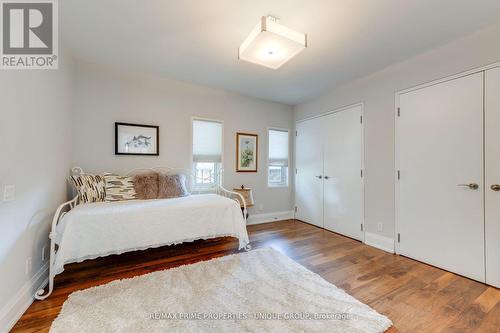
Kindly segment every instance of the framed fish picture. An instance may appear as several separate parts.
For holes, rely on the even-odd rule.
[[[116,122],[115,125],[115,155],[140,155],[159,156],[159,126],[135,124]]]
[[[237,133],[236,144],[236,172],[257,172],[258,160],[258,134]]]

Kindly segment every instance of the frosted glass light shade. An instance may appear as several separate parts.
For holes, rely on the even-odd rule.
[[[300,33],[290,29],[276,22],[276,19],[272,17],[262,17],[261,20],[241,45],[239,49],[239,59],[274,69],[278,68],[288,61],[307,47],[307,38],[306,34]]]

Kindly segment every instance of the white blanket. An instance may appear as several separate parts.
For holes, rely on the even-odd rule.
[[[108,255],[192,241],[199,239],[208,239],[218,237],[231,236],[239,239],[239,249],[244,248],[249,242],[246,226],[239,205],[233,200],[214,194],[203,194],[171,199],[142,200],[90,203],[79,205],[64,215],[57,227],[56,243],[60,246],[55,257],[54,270],[55,274],[62,273],[65,264],[91,259]]]

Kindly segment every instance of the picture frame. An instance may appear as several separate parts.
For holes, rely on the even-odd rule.
[[[258,168],[258,134],[243,133],[239,132],[236,135],[236,172],[257,172]]]
[[[115,155],[129,155],[152,156],[159,156],[159,126],[129,123],[115,122]]]

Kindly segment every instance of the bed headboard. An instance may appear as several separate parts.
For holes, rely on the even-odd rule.
[[[196,180],[203,179],[195,175],[192,170],[179,168],[175,168],[167,166],[155,166],[157,167],[143,168],[136,168],[129,171],[122,175],[131,176],[152,171],[160,173],[169,175],[178,174],[184,174],[186,178],[186,184],[187,188],[190,193],[219,193],[221,186],[222,188],[223,170],[219,170],[218,178],[218,183],[212,186],[208,186],[201,188],[196,188],[194,185]],[[85,173],[81,167],[73,167],[71,170],[72,175],[81,175]]]
[[[217,179],[218,183],[213,186],[211,186],[200,188],[196,188],[193,186],[196,179],[200,179],[190,170],[165,166],[156,166],[158,167],[144,168],[137,168],[129,171],[124,175],[130,176],[141,173],[154,171],[166,174],[175,174],[182,173],[186,175],[186,185],[189,192],[193,194],[206,193],[215,193],[229,198],[236,201],[242,208],[244,218],[246,221],[247,210],[246,203],[243,196],[240,193],[226,189],[222,184],[223,176],[223,169],[220,169]],[[81,167],[74,167],[70,170],[72,175],[83,175],[85,173]],[[71,201],[73,205],[78,203],[78,197],[76,197]]]

